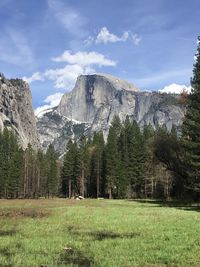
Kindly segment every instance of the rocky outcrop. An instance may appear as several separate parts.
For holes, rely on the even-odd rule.
[[[137,121],[141,128],[145,125],[151,124],[154,128],[160,125],[165,124],[170,131],[174,124],[178,129],[182,123],[184,115],[184,110],[179,103],[178,99],[178,95],[161,94],[157,92],[141,92],[133,85],[118,78],[106,74],[97,74],[93,75],[82,75],[78,77],[75,87],[70,93],[66,93],[62,98],[58,107],[38,118],[37,125],[42,145],[45,149],[52,142],[60,153],[64,152],[67,141],[71,138],[78,139],[84,133],[91,136],[93,132],[102,130],[106,139],[108,133],[109,127],[115,115],[118,115],[123,122],[127,115],[133,120]]]
[[[29,143],[31,144],[34,149],[36,149],[40,147],[37,131],[35,118],[32,106],[32,99],[28,84],[20,79],[11,79],[9,80],[4,77],[4,75],[0,74],[0,129],[2,130],[6,127],[15,132],[22,147],[25,149]]]
[[[66,149],[66,145],[69,139],[78,140],[84,132],[87,136],[90,128],[90,124],[73,120],[73,119],[68,118],[59,114],[56,108],[53,109],[53,110],[46,113],[42,116],[38,118],[37,123],[38,133],[39,131],[40,142],[44,150],[46,150],[49,145],[49,144],[53,144],[55,149],[59,152],[60,155],[63,155]]]

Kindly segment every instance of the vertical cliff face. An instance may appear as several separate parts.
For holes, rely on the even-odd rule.
[[[127,82],[120,79],[107,74],[96,74],[94,75],[82,75],[78,77],[75,87],[72,92],[63,96],[60,103],[58,107],[58,112],[62,115],[70,118],[71,117],[76,120],[82,122],[93,123],[95,115],[102,107],[111,106],[117,106],[119,102],[124,100],[119,98],[123,98],[122,91],[131,92],[139,91],[135,86]],[[113,100],[113,104],[111,103]]]
[[[0,127],[1,131],[4,127],[7,127],[15,132],[18,138],[19,142],[24,149],[30,143],[35,150],[40,146],[37,132],[36,123],[34,112],[32,106],[32,99],[30,90],[28,84],[22,80],[18,79],[12,79],[8,80],[2,75],[0,75]]]
[[[103,131],[105,138],[107,137],[109,127],[115,115],[118,115],[123,122],[128,114],[130,120],[136,120],[141,128],[145,125],[151,124],[155,128],[159,125],[165,124],[170,131],[173,124],[178,128],[181,126],[184,115],[184,108],[179,104],[178,95],[171,95],[147,92],[139,92],[137,88],[133,85],[116,77],[106,74],[97,74],[93,75],[82,75],[78,78],[74,89],[70,93],[66,93],[62,98],[60,104],[52,111],[45,114],[38,119],[37,125],[42,145],[44,149],[52,142],[61,154],[65,151],[66,144],[69,138],[78,139],[82,134],[91,135],[96,131]]]
[[[81,122],[91,124],[91,132],[103,130],[106,133],[115,115],[118,115],[123,122],[127,115],[132,119],[136,120],[142,128],[145,124],[151,124],[154,128],[158,125],[165,124],[170,131],[173,124],[177,126],[181,125],[184,114],[184,109],[178,104],[178,95],[171,95],[147,92],[139,92],[137,88],[133,85],[110,75],[97,74],[95,75],[83,75],[78,78],[74,90],[70,93],[64,95],[57,109],[57,111],[60,115],[77,120]]]

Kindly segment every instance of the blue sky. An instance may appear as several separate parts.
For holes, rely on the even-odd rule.
[[[200,32],[200,0],[185,1],[181,0],[103,0],[99,1],[91,0],[36,0],[32,1],[24,0],[0,0],[0,69],[8,78],[15,77],[26,79],[29,83],[32,91],[34,107],[43,106],[45,98],[47,105],[59,98],[61,94],[72,89],[76,79],[77,75],[98,72],[109,73],[130,81],[143,90],[158,90],[175,83],[188,86],[190,82],[196,49],[196,40]],[[47,97],[56,94],[54,97]]]

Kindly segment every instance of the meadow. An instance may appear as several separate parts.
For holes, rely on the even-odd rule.
[[[87,267],[118,267],[139,266],[144,267],[181,266],[200,266],[200,214],[198,206],[180,203],[138,200],[83,200],[79,201],[75,200],[57,199],[40,199],[38,200],[0,200],[0,267],[54,267],[58,266]]]

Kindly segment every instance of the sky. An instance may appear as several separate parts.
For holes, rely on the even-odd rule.
[[[197,37],[200,33],[200,0],[125,0],[103,0],[99,1],[91,0],[36,0],[32,1],[22,0],[0,0],[0,70],[7,78],[22,78],[28,82],[31,88],[34,108],[48,108],[57,104],[63,93],[71,91],[74,86],[77,76],[81,74],[90,74],[98,72],[111,74],[131,82],[142,90],[178,90],[184,86],[189,88],[197,45]]]

